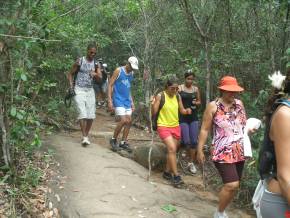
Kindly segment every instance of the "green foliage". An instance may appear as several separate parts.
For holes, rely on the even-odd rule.
[[[219,94],[215,88],[220,77],[226,74],[235,75],[246,90],[241,97],[245,105],[248,116],[263,119],[263,110],[270,92],[267,75],[275,70],[284,71],[284,67],[290,67],[289,24],[287,17],[287,1],[241,1],[237,0],[216,2],[217,1],[186,1],[188,8],[181,7],[184,1],[138,0],[113,0],[91,1],[81,0],[59,1],[52,0],[32,1],[11,0],[1,2],[0,18],[1,33],[27,37],[13,38],[0,36],[0,42],[7,44],[8,51],[7,62],[0,60],[0,95],[6,99],[6,114],[9,118],[9,143],[11,143],[16,164],[17,155],[24,153],[31,158],[34,150],[41,146],[41,132],[46,130],[51,131],[47,124],[59,128],[67,123],[74,114],[73,108],[64,109],[63,96],[68,85],[66,75],[76,58],[85,55],[87,43],[95,40],[99,45],[97,57],[103,57],[109,65],[111,72],[131,55],[136,55],[140,61],[140,71],[136,73],[133,93],[135,101],[144,101],[146,89],[151,93],[157,87],[162,87],[166,76],[173,74],[178,76],[182,83],[184,70],[194,69],[197,84],[201,90],[203,103],[206,91],[206,54],[210,63],[211,100]],[[255,163],[246,167],[247,180],[242,186],[252,192],[255,181]],[[27,184],[36,185],[40,174],[30,166],[21,181]],[[253,161],[257,159],[257,150],[262,141],[263,128],[250,138],[255,149]],[[204,39],[191,16],[197,17],[197,22],[208,40],[208,52],[205,48]],[[143,70],[145,66],[151,72],[148,80],[143,80]],[[6,175],[14,175],[18,174],[11,169]],[[8,181],[10,177],[5,176],[2,182]],[[9,190],[13,195],[20,190]]]

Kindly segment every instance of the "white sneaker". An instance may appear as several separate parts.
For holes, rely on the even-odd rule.
[[[225,211],[221,213],[221,212],[216,211],[214,214],[214,218],[229,218],[227,214],[226,215]]]
[[[83,146],[90,145],[90,141],[89,141],[88,137],[83,137],[83,139],[81,143]]]
[[[197,170],[194,164],[195,163],[189,163],[188,166],[189,171],[193,174],[196,174]]]

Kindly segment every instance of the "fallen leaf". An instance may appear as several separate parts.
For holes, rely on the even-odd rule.
[[[62,201],[61,200],[58,194],[55,194],[55,198],[56,197],[58,202]]]

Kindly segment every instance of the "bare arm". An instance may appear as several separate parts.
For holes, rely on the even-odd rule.
[[[95,70],[96,75],[95,75],[97,79],[102,79],[102,75],[100,62],[99,64],[98,62],[98,66]]]
[[[283,195],[286,199],[290,206],[290,156],[289,158],[290,150],[290,110],[287,106],[283,106],[274,114],[271,126],[270,135],[271,139],[274,141],[277,164],[277,176],[280,187]]]
[[[135,107],[133,98],[131,93],[130,91],[131,101],[131,105],[132,111],[135,111]]]
[[[197,93],[195,104],[196,105],[198,106],[201,105],[201,97],[200,92],[198,87],[196,87]]]
[[[159,93],[153,100],[151,109],[151,113],[153,116],[157,114],[160,104],[161,98],[161,94]]]
[[[69,81],[70,88],[73,88],[73,81],[74,83],[73,79],[76,72],[77,73],[78,68],[79,64],[78,65],[79,61],[78,59],[73,65],[67,76],[67,77]]]
[[[191,114],[191,112],[192,112],[190,108],[185,109],[182,102],[181,97],[178,93],[177,95],[180,97],[178,99],[179,111],[181,114],[186,115]]]
[[[199,162],[202,163],[204,162],[205,158],[204,159],[203,147],[205,144],[207,140],[208,135],[211,131],[212,127],[212,122],[214,114],[217,109],[217,107],[214,101],[208,104],[203,115],[202,125],[200,131],[198,139],[198,144],[197,149],[198,157],[197,157]]]
[[[110,78],[108,88],[108,104],[109,110],[112,110],[113,109],[112,102],[112,97],[113,87],[115,82],[119,75],[120,71],[120,70],[118,67],[113,73],[113,74]]]

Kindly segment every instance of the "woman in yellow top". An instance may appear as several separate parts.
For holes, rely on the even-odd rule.
[[[174,186],[177,186],[183,183],[182,179],[178,174],[177,169],[176,152],[178,148],[181,135],[180,130],[178,113],[185,114],[191,114],[191,108],[184,109],[181,99],[178,93],[178,82],[173,79],[167,81],[164,91],[158,94],[152,103],[152,114],[155,115],[159,112],[158,118],[157,121],[157,131],[160,137],[163,141],[167,148],[167,159],[166,168],[163,174],[163,178],[171,181]],[[160,102],[162,101],[161,105],[163,104],[162,108],[159,110]]]

